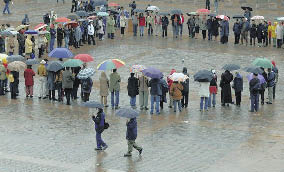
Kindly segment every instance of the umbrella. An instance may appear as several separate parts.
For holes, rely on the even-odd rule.
[[[15,28],[11,27],[10,27],[5,30],[9,31],[15,31]]]
[[[93,60],[95,59],[91,56],[87,54],[79,54],[75,56],[74,59],[78,59],[81,60],[81,61],[86,63],[87,62],[95,61]]]
[[[170,79],[174,81],[180,81],[184,82],[185,80],[189,78],[188,76],[183,74],[184,73],[173,73],[173,74],[169,76],[169,80]]]
[[[98,108],[103,109],[104,107],[101,103],[94,101],[88,101],[90,102],[85,102],[81,104],[81,106],[91,108]]]
[[[250,7],[241,6],[243,7],[240,7],[244,10],[249,9],[247,10],[252,11],[254,10]]]
[[[193,15],[197,15],[197,13],[195,12],[189,12],[191,13],[186,13],[188,16]]]
[[[235,15],[234,14],[233,19],[239,19],[246,18],[242,15]]]
[[[160,12],[157,14],[165,16],[170,15],[170,13],[168,12]]]
[[[156,6],[150,6],[146,8],[148,9],[146,10],[151,11],[155,11],[156,12],[161,10]]]
[[[20,55],[12,55],[7,57],[7,60],[10,64],[10,62],[19,61],[24,61],[24,57]]]
[[[90,16],[86,19],[90,20],[94,20],[98,17],[96,16]]]
[[[49,63],[47,67],[47,70],[52,72],[56,72],[62,69],[63,69],[63,68],[62,64],[58,61],[53,61]]]
[[[228,22],[229,18],[230,17],[223,15],[219,15],[217,16],[216,17],[216,18],[224,20],[227,20]]]
[[[140,13],[144,13],[146,11],[143,9],[134,9],[133,12],[134,12],[137,13],[135,12]]]
[[[266,68],[272,68],[273,66],[271,62],[271,61],[266,58],[258,58],[254,60],[252,64],[255,66]]]
[[[201,70],[197,72],[194,76],[194,81],[203,82],[209,82],[213,79],[213,75],[211,71],[205,70]]]
[[[24,29],[30,25],[19,25],[16,29],[16,31],[18,31],[22,29]]]
[[[26,64],[24,62],[20,61],[15,61],[13,62],[8,64],[8,69],[11,71],[18,71],[26,69]]]
[[[32,65],[40,63],[35,59],[28,59],[26,62],[27,65]]]
[[[108,59],[110,60],[106,60],[99,64],[97,67],[98,70],[110,70],[119,68],[125,65],[126,64],[122,61],[118,59]]]
[[[196,12],[199,14],[206,14],[206,15],[210,14],[210,10],[206,9],[198,9]]]
[[[25,34],[38,34],[38,31],[34,30],[29,30],[25,31]]]
[[[266,82],[265,78],[262,76],[264,75],[258,74],[258,76],[257,76],[260,81],[260,84],[262,84]],[[251,81],[253,78],[253,73],[252,73],[248,75],[247,76],[248,81]]]
[[[145,69],[146,69],[146,67],[142,65],[134,65],[130,68],[130,72],[132,73],[136,73],[140,72]]]
[[[44,35],[50,33],[49,31],[39,31],[39,35]]]
[[[128,108],[122,108],[115,112],[116,116],[118,116],[128,118],[134,118],[138,116],[139,116],[139,112],[135,110]]]
[[[142,73],[146,76],[152,78],[158,78],[159,79],[163,77],[163,75],[161,71],[157,69],[151,67],[143,70],[142,69]]]
[[[75,20],[78,19],[78,16],[74,14],[70,14],[72,15],[68,15],[67,18],[71,20]]]
[[[77,16],[82,17],[86,17],[90,15],[85,11],[76,11]]]
[[[114,3],[108,3],[108,6],[111,7],[116,7],[120,6],[120,4]]]
[[[2,63],[7,64],[7,59],[8,55],[4,54],[0,54],[0,61],[1,59]]]
[[[99,12],[98,11],[97,16],[108,16],[110,15],[106,12]]]
[[[276,20],[280,21],[284,21],[284,17],[280,17],[276,18]]]
[[[1,32],[0,31],[0,35],[3,36],[12,36],[13,34],[11,31],[5,30]]]
[[[60,23],[60,22],[64,23],[69,21],[71,20],[65,17],[59,17],[61,18],[57,18],[55,21],[56,23]]]
[[[248,67],[244,68],[245,71],[250,73],[261,74],[264,72],[260,67],[251,66],[253,67]]]
[[[66,67],[78,67],[82,65],[83,63],[81,60],[77,59],[69,59],[63,63],[63,66]]]
[[[63,24],[66,25],[71,25],[72,28],[73,26],[73,28],[78,26],[79,25],[78,22],[74,21],[70,21]]]
[[[66,48],[56,48],[52,50],[48,55],[49,57],[60,58],[72,58],[73,56],[72,52],[68,49]]]
[[[95,70],[92,68],[86,68],[82,70],[78,73],[77,78],[82,79],[86,79],[94,75],[95,74]]]
[[[236,70],[240,69],[240,66],[235,64],[228,64],[224,65],[222,69],[230,71]]]
[[[254,16],[250,19],[253,20],[264,20],[264,17],[262,16]]]
[[[39,24],[36,26],[35,26],[34,30],[37,31],[44,28],[48,26],[49,25],[43,24],[45,23],[41,23]]]
[[[101,1],[94,1],[94,4],[92,5],[97,6],[103,6],[108,4],[107,1],[103,0],[99,0]]]
[[[179,15],[183,12],[179,9],[173,9],[175,10],[171,10],[171,14],[175,14]]]

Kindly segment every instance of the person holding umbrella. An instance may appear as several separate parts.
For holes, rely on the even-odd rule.
[[[246,42],[246,47],[248,43],[248,32],[250,28],[250,25],[246,18],[243,18],[243,21],[241,25],[241,43],[243,46],[243,40],[247,41]]]
[[[236,104],[239,108],[241,104],[241,95],[242,97],[241,93],[243,90],[243,79],[239,72],[236,72],[236,75],[233,81],[233,87],[232,87],[235,91]]]
[[[199,82],[200,84],[199,92],[200,100],[200,111],[206,110],[207,112],[208,110],[208,99],[210,94],[209,90],[210,82]]]
[[[1,60],[0,62],[0,96],[3,95],[5,95],[5,91],[4,86],[5,86],[6,74],[7,70],[4,66]]]
[[[103,132],[105,128],[105,112],[104,114],[103,110],[102,107],[98,108],[98,112],[96,116],[92,116],[92,118],[95,123],[96,136],[97,148],[96,146],[95,150],[106,150],[108,146],[107,145],[103,140],[102,141],[101,135]]]
[[[149,81],[147,77],[142,74],[139,78],[139,84],[138,82],[139,88],[139,98],[140,110],[144,110],[142,109],[148,110],[148,102],[149,90],[148,83]]]
[[[247,20],[249,23],[251,18],[251,13],[250,8],[246,8],[244,13],[244,17],[248,19]]]
[[[64,90],[66,96],[67,104],[67,105],[71,105],[70,102],[71,93],[73,88],[73,83],[75,79],[73,75],[70,70],[70,67],[66,67],[66,70],[63,72],[62,77],[62,87]]]
[[[255,112],[253,111],[257,112],[259,107],[259,94],[260,82],[257,76],[259,75],[255,73],[253,74],[253,78],[254,79],[250,80],[249,85],[250,94],[251,106],[251,110],[248,112]]]
[[[109,89],[111,93],[111,101],[112,109],[118,109],[119,107],[119,99],[120,85],[121,79],[119,74],[117,73],[117,69],[113,69],[113,73],[110,74],[110,80]],[[115,96],[115,100],[114,102],[114,98]]]
[[[238,19],[237,19],[233,26],[233,31],[235,36],[235,40],[234,44],[239,44],[240,36],[242,27],[241,26]]]
[[[155,110],[156,108],[156,114],[160,114],[159,105],[160,107],[160,97],[162,94],[162,89],[161,82],[159,78],[152,78],[149,82],[149,87],[151,87],[150,91],[151,97],[151,109],[150,114],[153,114],[154,108],[154,103],[156,103]]]
[[[136,116],[135,118],[131,118],[130,120],[126,122],[127,130],[126,134],[126,138],[128,142],[128,150],[126,154],[124,154],[124,157],[128,157],[132,156],[132,151],[134,147],[139,153],[139,155],[141,155],[143,150],[143,148],[137,145],[135,141],[137,137],[137,127]]]
[[[25,41],[25,56],[26,54],[27,58],[31,58],[31,56],[33,49],[34,44],[31,39],[32,36],[30,35],[28,35]]]
[[[209,89],[210,93],[208,101],[208,106],[210,109],[211,105],[211,98],[212,100],[212,104],[214,108],[216,104],[216,95],[218,90],[217,87],[218,89],[217,82],[217,77],[216,72],[215,70],[211,70],[211,71],[213,75],[213,77],[210,82],[210,86]]]
[[[140,13],[139,16],[138,20],[139,18],[139,32],[140,30],[139,34],[140,32],[140,38],[142,36],[143,38],[144,34],[144,28],[146,25],[146,18],[145,18],[143,13]]]
[[[173,99],[174,111],[175,112],[176,112],[177,106],[178,103],[178,108],[180,112],[182,111],[181,102],[182,97],[183,99],[182,92],[184,88],[182,84],[178,81],[174,81],[171,86],[170,89],[170,93]]]
[[[231,87],[230,83],[233,79],[233,75],[231,74],[229,70],[226,70],[221,76],[220,86],[222,90],[221,91],[221,98],[222,106],[225,106],[226,103],[228,107],[230,103],[232,103]]]
[[[164,15],[161,20],[162,24],[162,37],[167,37],[167,29],[169,22],[168,17],[165,15]]]
[[[49,91],[49,100],[51,100],[56,101],[55,94],[55,76],[56,78],[55,72],[51,71],[48,71],[47,80],[47,87]]]
[[[87,77],[89,78],[83,79],[81,80],[81,84],[83,96],[83,101],[85,102],[89,101],[89,97],[92,89],[93,83],[92,79],[90,78],[92,77]]]

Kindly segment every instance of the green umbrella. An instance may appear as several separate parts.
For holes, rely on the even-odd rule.
[[[273,65],[272,65],[271,61],[266,58],[258,58],[254,60],[252,64],[255,66],[266,68],[272,68]]]
[[[82,65],[83,63],[81,60],[77,59],[71,59],[67,60],[66,62],[64,62],[63,66],[66,67],[78,67]]]

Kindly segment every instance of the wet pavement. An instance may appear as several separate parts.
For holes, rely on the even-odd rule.
[[[38,99],[38,88],[35,84],[34,99],[25,99],[23,74],[20,78],[20,95],[18,100],[11,100],[10,95],[0,96],[0,171],[11,172],[38,172],[65,172],[147,172],[169,171],[180,172],[269,172],[284,172],[284,143],[283,92],[284,60],[283,49],[248,47],[240,45],[236,46],[231,43],[223,46],[219,42],[190,39],[185,36],[179,39],[154,37],[133,38],[130,34],[124,38],[120,38],[118,33],[117,38],[112,40],[97,41],[97,46],[85,46],[73,53],[89,53],[95,57],[95,61],[89,64],[89,67],[95,67],[102,61],[109,58],[119,58],[126,62],[126,66],[117,70],[122,77],[121,106],[130,107],[126,89],[126,84],[130,66],[134,64],[141,64],[158,68],[167,76],[173,67],[181,72],[183,65],[188,68],[190,76],[190,87],[189,108],[184,110],[180,113],[174,114],[172,110],[166,107],[160,115],[151,115],[143,110],[138,118],[138,136],[137,143],[144,148],[142,157],[135,151],[132,158],[124,158],[123,154],[127,151],[127,143],[125,139],[125,119],[116,117],[110,108],[106,109],[106,121],[110,123],[110,128],[103,133],[103,138],[110,148],[103,152],[94,151],[96,143],[94,125],[90,117],[95,110],[80,107],[81,100],[73,101],[71,107],[61,103]],[[256,57],[265,57],[275,60],[279,69],[279,80],[276,98],[273,105],[261,105],[259,113],[249,113],[248,83],[245,79],[242,105],[240,108],[235,106],[225,107],[220,107],[220,95],[217,96],[217,106],[206,112],[199,112],[198,83],[193,81],[193,74],[200,69],[216,69],[219,79],[222,72],[221,67],[227,63],[236,63],[244,67],[249,66]],[[94,77],[94,86],[91,96],[91,100],[99,100],[98,79],[101,74],[98,70]],[[245,77],[246,73],[241,70],[241,74]],[[37,76],[34,83],[38,83]]]

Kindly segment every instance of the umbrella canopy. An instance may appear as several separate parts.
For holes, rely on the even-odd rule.
[[[94,1],[94,4],[92,5],[97,6],[103,6],[108,4],[107,1],[103,0],[98,0],[100,1]]]
[[[186,79],[190,78],[188,76],[183,74],[184,73],[173,73],[173,74],[169,76],[169,80],[170,79],[174,81],[179,81],[183,82],[187,80]]]
[[[102,63],[97,66],[97,69],[100,70],[108,70],[117,69],[124,66],[125,64],[124,62],[118,59],[108,59],[110,60],[106,60],[102,62]]]
[[[18,25],[20,26],[16,27],[16,31],[20,31],[19,30],[27,28],[29,25]]]
[[[210,10],[206,9],[198,9],[196,12],[199,14],[203,14],[207,15],[210,14]]]
[[[43,35],[51,33],[48,31],[39,31],[39,35]]]
[[[242,15],[235,15],[234,14],[233,19],[239,19],[246,18]]]
[[[148,7],[147,8],[148,11],[152,11],[157,12],[161,10],[156,6],[150,6]]]
[[[29,30],[25,31],[25,34],[38,34],[38,31],[34,30]]]
[[[146,69],[146,67],[142,65],[133,65],[132,67],[131,65],[130,72],[132,73],[136,73],[140,72],[145,69]]]
[[[18,72],[22,70],[26,69],[26,64],[24,62],[20,61],[15,61],[13,62],[8,64],[8,69],[11,71],[18,71]]]
[[[82,60],[80,61],[87,63],[85,62],[89,62],[94,61],[94,58],[88,54],[79,54],[75,56],[74,59],[77,59]]]
[[[61,18],[57,18],[55,21],[56,23],[60,23],[60,22],[64,23],[69,21],[71,20],[65,17],[59,17]]]
[[[118,110],[117,110],[115,114],[117,116],[128,118],[134,118],[138,116],[139,116],[139,112],[135,110],[128,108],[122,108]]]
[[[26,65],[32,65],[39,64],[39,61],[35,59],[29,59],[26,61]]]
[[[109,5],[107,6],[112,7],[119,7],[120,5],[121,4],[113,3],[112,2],[107,4]]]
[[[35,29],[33,30],[37,31],[46,27],[47,27],[47,25],[43,23],[41,23],[39,24],[33,28]]]
[[[280,17],[276,18],[276,20],[280,21],[284,21],[284,17]]]
[[[250,7],[242,6],[241,8],[244,10],[249,9],[247,10],[252,11],[254,10]]]
[[[47,70],[52,72],[56,72],[62,69],[63,69],[63,68],[62,64],[58,61],[53,61],[49,63],[47,67]]]
[[[232,71],[240,69],[240,66],[236,64],[228,64],[224,65],[222,69],[230,71]]]
[[[7,57],[7,60],[10,64],[10,62],[19,61],[24,61],[25,58],[23,56],[19,55],[12,55]]]
[[[197,15],[197,13],[195,12],[190,12],[185,14],[189,15],[187,16],[193,15]]]
[[[77,59],[69,59],[63,63],[63,66],[66,67],[78,67],[82,65],[83,63],[81,60]]]
[[[203,82],[209,82],[213,79],[213,75],[211,71],[205,70],[201,70],[197,72],[194,76],[194,81]]]
[[[97,16],[108,16],[110,15],[106,12],[99,12],[98,11]]]
[[[78,22],[74,21],[70,21],[65,23],[64,22],[64,26],[68,25],[72,25],[70,26],[74,28],[77,27],[79,25]]]
[[[165,16],[170,15],[170,13],[168,12],[160,12],[157,14]]]
[[[151,67],[143,70],[142,69],[142,73],[146,76],[152,78],[158,78],[159,79],[163,77],[163,75],[161,71],[157,69]]]
[[[13,32],[7,30],[3,30],[5,31],[0,32],[0,35],[3,36],[10,36],[14,35]]]
[[[253,20],[264,20],[264,17],[262,16],[254,16],[250,19]]]
[[[94,75],[95,74],[95,70],[92,68],[86,68],[82,70],[78,73],[77,78],[82,79],[86,79]]]
[[[70,14],[72,15],[68,15],[67,18],[71,20],[75,20],[79,18],[76,14]]]
[[[223,15],[219,15],[217,16],[216,17],[216,18],[224,20],[227,20],[228,22],[229,18],[230,17]]]
[[[260,84],[262,84],[266,82],[265,78],[262,76],[264,75],[258,74],[258,76],[257,76],[260,81]],[[252,73],[248,75],[247,76],[248,81],[251,81],[253,78],[253,73]]]
[[[80,17],[86,17],[90,15],[85,11],[76,11],[76,15]]]
[[[2,63],[7,64],[7,59],[8,55],[4,54],[0,54],[0,61],[1,59]]]
[[[261,74],[264,72],[260,67],[252,66],[253,67],[248,67],[244,68],[245,71],[250,73]]]
[[[171,14],[175,14],[179,15],[183,12],[179,9],[173,9],[175,10],[171,10]]]
[[[135,12],[140,13],[144,13],[146,11],[143,9],[133,9],[135,10],[133,12],[137,13]]]
[[[60,58],[72,58],[74,56],[70,50],[66,48],[56,48],[52,50],[48,55],[49,57]]]
[[[98,17],[96,16],[90,16],[86,19],[90,20],[94,20]]]
[[[88,101],[90,102],[85,102],[81,104],[81,106],[89,108],[98,108],[103,109],[104,107],[101,103],[94,101]]]
[[[254,60],[252,64],[255,66],[266,68],[272,68],[273,66],[271,62],[271,61],[266,58],[258,58]]]

